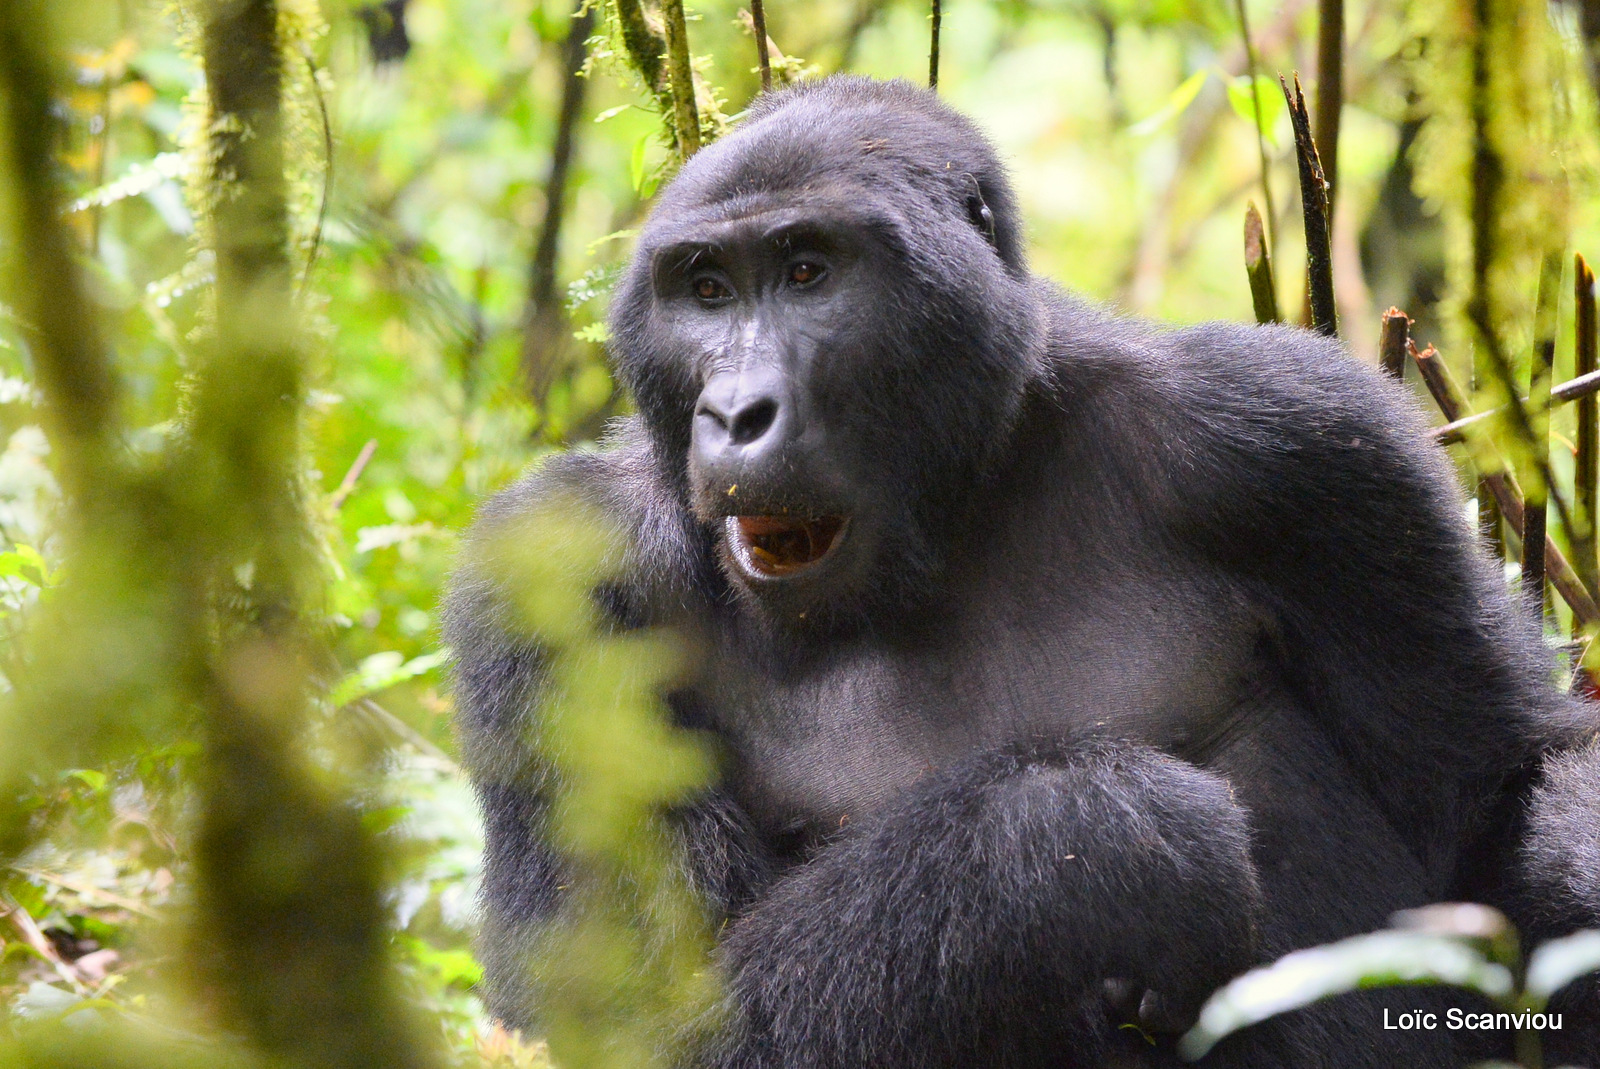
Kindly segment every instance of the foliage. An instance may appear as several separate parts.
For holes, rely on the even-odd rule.
[[[434,606],[473,504],[552,448],[592,441],[626,405],[604,364],[604,305],[651,197],[677,164],[676,99],[628,54],[621,2],[599,3],[557,262],[565,343],[538,390],[526,375],[531,273],[559,123],[573,0],[412,0],[399,6],[408,50],[395,57],[389,10],[362,0],[280,0],[275,27],[281,220],[264,275],[241,268],[242,216],[271,181],[230,164],[255,152],[232,117],[211,113],[204,20],[242,0],[19,2],[0,8],[0,24],[40,31],[0,45],[7,144],[0,255],[11,274],[0,302],[0,674],[4,942],[0,987],[10,1009],[0,1063],[66,1064],[56,1045],[115,1033],[123,1064],[259,1064],[260,1049],[309,1064],[343,1056],[309,1044],[331,1015],[366,1014],[373,1034],[438,1036],[438,1061],[543,1067],[550,1050],[494,1030],[475,999],[469,944],[479,830],[454,758]],[[1307,0],[1248,4],[1261,64],[1253,95],[1232,4],[955,0],[945,3],[940,92],[990,130],[1013,166],[1037,271],[1093,296],[1178,321],[1251,317],[1237,226],[1258,175],[1256,100],[1278,203],[1269,225],[1283,309],[1304,286],[1292,141],[1274,73],[1307,64],[1317,26]],[[1347,340],[1358,358],[1374,358],[1379,307],[1400,303],[1466,376],[1472,362],[1471,41],[1458,0],[1348,4],[1348,89],[1333,248]],[[705,943],[650,814],[702,772],[696,752],[662,739],[647,684],[683,654],[656,634],[627,651],[570,629],[580,610],[528,621],[566,644],[570,687],[552,698],[551,732],[577,729],[561,709],[599,709],[613,764],[576,737],[542,741],[574,762],[570,833],[604,883],[639,869],[634,900],[601,897],[571,945],[613,944],[631,906],[688,935],[681,944],[632,931],[619,945],[655,963],[632,989],[570,954],[573,1001],[550,1035],[568,1065],[627,1056],[714,996],[693,966]],[[1485,277],[1490,323],[1517,376],[1528,374],[1535,268],[1550,246],[1592,248],[1597,228],[1594,101],[1573,10],[1495,2],[1493,64],[1494,113],[1483,137],[1506,171]],[[777,80],[840,69],[920,80],[927,74],[927,6],[912,0],[767,1]],[[686,9],[689,66],[700,136],[711,140],[738,122],[757,85],[755,48],[736,0],[702,0]],[[623,738],[679,754],[658,781],[613,779]],[[367,983],[358,993],[306,980],[292,997],[263,989],[301,967]],[[1571,486],[1573,417],[1555,415],[1554,482]],[[1530,480],[1528,453],[1499,425],[1494,449]],[[587,1009],[637,1021],[591,1035],[572,1021]],[[620,657],[627,701],[597,696],[611,678],[591,666]],[[1562,327],[1555,379],[1571,377],[1571,329]],[[1422,283],[1445,271],[1442,312]],[[1406,157],[1395,150],[1423,118],[1421,143]],[[585,824],[608,797],[618,824]],[[238,923],[261,909],[279,926]],[[525,578],[541,562],[507,556]]]
[[[1600,969],[1600,932],[1586,931],[1546,942],[1522,962],[1516,932],[1504,916],[1489,907],[1467,904],[1446,904],[1402,912],[1394,918],[1399,929],[1352,937],[1331,945],[1293,952],[1271,964],[1242,975],[1214,994],[1202,1009],[1198,1023],[1183,1037],[1179,1048],[1186,1058],[1199,1059],[1227,1035],[1276,1015],[1306,1006],[1320,999],[1354,990],[1405,984],[1442,984],[1465,988],[1486,997],[1495,1008],[1526,1022],[1543,1013],[1551,996],[1581,975]],[[1519,1026],[1516,1051],[1523,1065],[1535,1069],[1542,1065],[1537,1026]]]

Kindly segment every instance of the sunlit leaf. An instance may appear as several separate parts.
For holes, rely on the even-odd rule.
[[[447,660],[445,651],[437,651],[407,660],[398,652],[387,651],[366,657],[356,671],[347,676],[330,691],[328,701],[335,708],[340,708],[356,700],[389,688],[438,668]]]
[[[1151,115],[1130,127],[1130,132],[1137,135],[1143,135],[1151,133],[1169,121],[1181,115],[1197,97],[1210,74],[1209,70],[1203,69],[1196,72],[1177,86],[1169,96],[1164,106]]]
[[[1525,988],[1528,994],[1545,999],[1581,976],[1600,969],[1600,931],[1587,930],[1544,943],[1529,958]]]
[[[1198,1059],[1229,1034],[1282,1013],[1302,1007],[1331,996],[1358,989],[1406,984],[1444,984],[1465,987],[1496,998],[1511,991],[1511,973],[1462,941],[1448,937],[1401,931],[1381,931],[1286,955],[1275,962],[1242,975],[1214,994],[1201,1010],[1198,1022],[1180,1041],[1180,1052],[1187,1058]]]
[[[1275,147],[1279,144],[1278,126],[1280,118],[1286,113],[1286,101],[1278,84],[1264,75],[1257,75],[1254,81],[1256,92],[1254,100],[1251,93],[1252,80],[1248,74],[1225,80],[1230,104],[1237,115],[1256,126],[1256,102],[1259,101],[1261,112],[1260,127],[1267,141]]]

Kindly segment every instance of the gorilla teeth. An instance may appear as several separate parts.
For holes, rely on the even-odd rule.
[[[729,530],[736,540],[742,562],[758,574],[768,576],[790,576],[815,564],[825,557],[837,543],[846,525],[845,517],[828,516],[811,519],[767,515],[735,516]]]

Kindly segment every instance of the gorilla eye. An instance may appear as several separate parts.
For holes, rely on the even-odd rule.
[[[800,262],[791,266],[789,270],[789,280],[792,284],[804,286],[814,282],[822,276],[824,270],[820,265],[809,262]]]
[[[730,292],[724,284],[712,276],[703,276],[693,281],[693,289],[696,296],[700,299],[706,301],[720,300],[731,296]]]

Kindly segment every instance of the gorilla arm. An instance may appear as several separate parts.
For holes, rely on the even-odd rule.
[[[494,571],[499,539],[545,508],[568,508],[574,499],[593,507],[621,528],[630,547],[620,579],[595,592],[608,625],[622,631],[658,621],[666,601],[681,604],[694,597],[695,573],[681,562],[692,557],[683,544],[693,534],[668,522],[681,511],[652,508],[663,489],[648,471],[648,453],[624,428],[619,445],[608,452],[559,456],[489,501],[480,511],[451,582],[445,613],[444,634],[453,654],[458,736],[484,820],[485,862],[481,899],[483,912],[477,951],[485,972],[483,988],[490,1011],[510,1027],[531,1026],[537,999],[531,972],[535,942],[560,909],[565,863],[550,841],[549,814],[554,784],[532,741],[538,697],[544,673],[544,652],[516,619],[513,595]],[[688,808],[671,814],[692,880],[715,909],[730,910],[766,881],[768,863],[736,805],[712,791]]]
[[[988,754],[927,777],[870,824],[861,825],[780,880],[733,928],[721,950],[737,1023],[703,1059],[718,1067],[1028,1064],[1052,1051],[1051,1064],[1096,1065],[1109,1036],[1103,994],[1107,980],[1156,993],[1162,1008],[1187,1019],[1214,988],[1254,962],[1259,890],[1250,855],[1247,815],[1233,800],[1225,779],[1135,745],[1088,740],[1046,752]]]
[[[1530,944],[1571,934],[1575,929],[1600,928],[1600,742],[1594,742],[1548,759],[1525,816],[1528,830],[1521,847],[1520,894],[1524,908],[1533,918],[1523,931]],[[1592,973],[1576,980],[1553,996],[1551,1010],[1566,1014],[1566,1028],[1544,1034],[1549,1064],[1600,1064],[1600,977]]]

